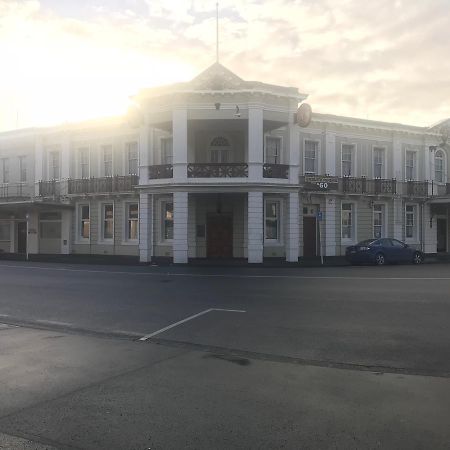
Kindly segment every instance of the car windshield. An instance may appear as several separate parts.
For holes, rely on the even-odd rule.
[[[370,239],[362,241],[357,244],[359,246],[369,246],[377,240],[374,239]]]

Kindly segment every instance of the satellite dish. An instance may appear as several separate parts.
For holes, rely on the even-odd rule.
[[[311,106],[307,103],[302,103],[299,107],[297,111],[297,124],[301,127],[307,127],[310,123],[312,119],[312,110]]]

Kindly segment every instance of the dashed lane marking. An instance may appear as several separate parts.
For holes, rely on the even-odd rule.
[[[240,313],[244,313],[247,311],[241,310],[226,309],[216,308],[210,308],[188,317],[163,328],[152,333],[146,335],[140,338],[139,341],[145,341],[168,330],[187,322],[194,319],[213,311],[228,312]]]

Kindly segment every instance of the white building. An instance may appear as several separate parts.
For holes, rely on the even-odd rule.
[[[441,124],[435,127],[417,127],[314,113],[312,123],[305,129],[296,124],[297,105],[307,98],[296,89],[243,80],[216,62],[192,81],[143,91],[135,98],[139,112],[121,120],[97,121],[53,128],[24,130],[0,134],[0,248],[3,254],[78,254],[127,256],[147,262],[155,258],[173,258],[174,263],[186,263],[191,258],[244,258],[251,263],[261,263],[264,258],[281,258],[296,262],[299,257],[343,255],[346,246],[367,238],[389,236],[402,240],[429,253],[448,250],[450,188],[447,179],[449,146],[441,144]]]

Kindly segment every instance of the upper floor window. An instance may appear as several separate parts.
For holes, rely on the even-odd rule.
[[[166,165],[174,164],[173,163],[173,139],[171,138],[162,138],[161,141],[161,164]]]
[[[19,178],[21,183],[23,183],[27,181],[27,161],[26,156],[19,156]]]
[[[441,150],[437,150],[435,154],[435,181],[441,183],[445,181],[444,166],[445,159],[444,152]]]
[[[274,241],[280,240],[280,201],[267,200],[265,204],[265,240]]]
[[[406,151],[405,156],[405,179],[408,180],[414,180],[416,177],[416,152],[412,151]]]
[[[7,158],[3,158],[2,161],[2,182],[5,183],[9,183],[9,159]]]
[[[230,162],[230,146],[229,142],[225,137],[221,136],[216,136],[211,142],[210,147],[210,163],[226,163]]]
[[[266,136],[265,143],[265,162],[269,164],[280,164],[281,150],[281,138],[279,137]]]
[[[49,157],[49,179],[52,180],[59,180],[60,176],[60,155],[59,151],[52,151],[48,153]]]
[[[385,158],[385,149],[381,147],[374,147],[373,150],[373,174],[374,178],[383,178],[385,177],[384,170],[385,162],[384,164]]]
[[[128,174],[130,175],[134,175],[138,174],[138,149],[137,142],[130,142],[126,144],[126,151],[128,166]]]
[[[342,176],[353,176],[353,166],[354,150],[355,146],[350,144],[344,144],[343,143],[341,152],[342,154]]]
[[[304,164],[304,174],[317,174],[317,169],[318,147],[319,143],[316,141],[305,140]]]
[[[102,148],[103,170],[103,175],[106,177],[111,177],[113,174],[113,155],[112,146],[110,145],[103,145]]]
[[[83,179],[89,178],[89,148],[80,148],[78,151],[78,159],[79,163],[80,177]]]

